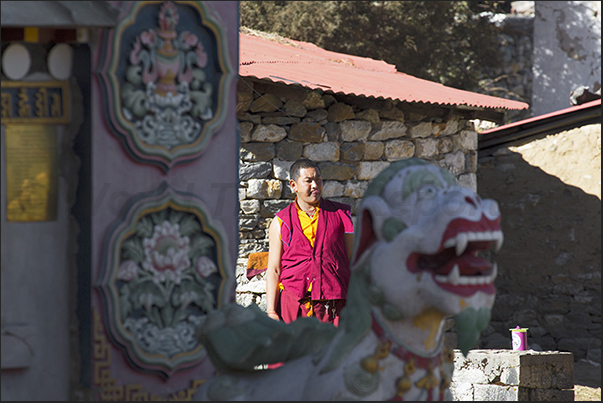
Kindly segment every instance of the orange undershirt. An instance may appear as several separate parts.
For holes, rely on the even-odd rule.
[[[319,214],[319,205],[317,206],[313,217],[309,217],[309,215],[302,210],[297,203],[297,198],[295,202],[301,227],[304,234],[309,241],[312,247],[313,247],[317,229],[318,218]],[[282,225],[282,220],[277,216],[280,225]]]
[[[316,208],[314,215],[311,217],[300,208],[296,201],[296,206],[301,227],[305,236],[306,236],[310,243],[313,248],[316,234],[319,212],[319,204]]]
[[[296,206],[301,227],[304,234],[309,241],[312,247],[314,246],[314,242],[317,230],[318,219],[319,213],[319,209],[320,203],[316,208],[314,215],[311,217],[300,208],[297,202],[297,199],[295,199],[295,206]],[[310,284],[307,291],[311,291],[312,287],[312,284]],[[277,217],[279,220],[279,224],[282,225],[282,220]],[[282,284],[278,284],[282,288]]]

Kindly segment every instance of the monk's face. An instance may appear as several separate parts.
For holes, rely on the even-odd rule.
[[[315,205],[320,201],[323,187],[322,179],[319,170],[315,168],[301,168],[299,177],[295,180],[290,180],[290,185],[293,192],[297,194],[298,199],[303,201],[308,204]]]

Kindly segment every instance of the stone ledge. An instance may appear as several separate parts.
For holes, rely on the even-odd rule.
[[[506,401],[529,400],[573,400],[574,375],[573,360],[573,354],[569,352],[528,350],[524,351],[506,350],[470,350],[466,358],[459,349],[455,350],[454,371],[451,386],[451,391],[455,400],[499,400]]]

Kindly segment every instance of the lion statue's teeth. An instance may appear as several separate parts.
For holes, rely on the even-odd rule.
[[[454,247],[457,256],[463,255],[469,243],[475,241],[481,241],[494,242],[495,246],[495,252],[499,252],[503,244],[503,235],[502,231],[499,230],[495,231],[473,232],[462,232],[456,235],[456,236],[445,241],[444,248],[450,248]]]
[[[435,280],[441,283],[446,283],[450,284],[454,286],[461,285],[459,286],[470,285],[476,286],[481,285],[485,285],[493,283],[497,276],[497,264],[493,262],[491,273],[487,275],[473,276],[461,276],[458,264],[455,264],[453,268],[448,275],[436,275]]]

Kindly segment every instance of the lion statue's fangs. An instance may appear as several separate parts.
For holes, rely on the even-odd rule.
[[[449,387],[453,369],[453,351],[444,348],[445,321],[454,317],[459,348],[466,355],[490,320],[490,311],[494,301],[497,266],[487,258],[501,248],[503,240],[500,224],[500,212],[495,201],[482,199],[472,190],[461,187],[449,171],[421,159],[412,158],[394,162],[370,182],[359,209],[347,302],[338,327],[319,322],[314,318],[301,318],[290,324],[272,320],[254,304],[248,307],[233,304],[209,313],[198,331],[198,336],[218,372],[198,389],[192,400],[452,400]],[[261,369],[265,363],[285,363],[276,369]]]

